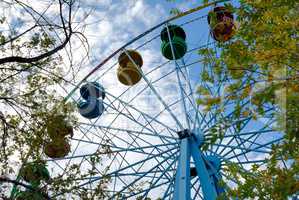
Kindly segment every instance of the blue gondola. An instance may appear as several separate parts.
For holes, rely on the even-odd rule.
[[[99,117],[103,114],[104,110],[104,107],[102,99],[97,99],[93,97],[89,97],[87,100],[83,100],[79,102],[77,106],[78,106],[79,113],[84,117],[89,119],[93,119]]]
[[[103,86],[97,82],[89,82],[85,84],[80,88],[80,93],[82,98],[86,100],[88,100],[89,97],[93,97],[100,98],[104,99],[105,97],[105,91]]]

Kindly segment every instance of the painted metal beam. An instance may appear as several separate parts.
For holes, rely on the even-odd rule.
[[[177,169],[176,173],[175,180],[174,200],[189,200],[191,199],[191,195],[190,193],[191,189],[190,174],[190,155],[191,157],[190,150],[190,142],[188,137],[181,140],[180,151],[180,152]]]
[[[195,162],[195,165],[197,173],[198,176],[202,187],[203,195],[205,200],[216,200],[217,196],[217,194],[215,186],[212,179],[211,178],[207,169],[206,166],[203,156],[199,148],[197,143],[194,138],[195,137],[191,137],[189,138],[190,142],[191,152],[192,157]]]

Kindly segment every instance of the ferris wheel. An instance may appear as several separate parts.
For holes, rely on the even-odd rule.
[[[238,112],[235,108],[236,101],[232,98],[233,94],[226,90],[226,86],[233,82],[229,74],[220,74],[214,69],[214,65],[201,57],[197,52],[211,49],[217,52],[221,51],[216,44],[222,42],[230,42],[235,33],[234,15],[222,5],[205,4],[205,5],[179,15],[159,24],[132,40],[105,59],[80,82],[75,85],[66,98],[70,102],[76,103],[79,122],[79,127],[75,130],[61,116],[49,123],[48,132],[51,139],[45,144],[44,151],[48,171],[44,165],[29,165],[23,169],[23,179],[35,187],[41,187],[42,180],[58,177],[61,182],[65,181],[66,189],[51,193],[51,184],[47,184],[47,192],[50,198],[78,198],[76,190],[97,190],[104,195],[103,199],[170,199],[181,200],[198,199],[213,200],[225,193],[228,187],[235,187],[238,183],[229,175],[228,168],[235,165],[245,173],[255,176],[250,170],[252,165],[263,165],[271,151],[271,145],[279,143],[283,140],[283,134],[275,129],[274,107],[266,107],[264,116],[241,115],[238,119],[232,117]],[[197,93],[198,88],[208,92],[212,100],[219,100],[220,96],[221,104],[213,104],[208,108],[198,103],[198,99],[203,99],[206,95]],[[18,199],[24,199],[32,194],[26,190],[14,195]],[[251,100],[246,98],[241,101],[240,107],[250,107]],[[72,174],[81,173],[81,177],[76,180],[72,179]],[[205,80],[205,74],[214,80],[209,81]],[[68,185],[68,180],[72,180],[74,185]],[[195,26],[198,31],[194,31]]]

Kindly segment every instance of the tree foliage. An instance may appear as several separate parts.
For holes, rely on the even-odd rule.
[[[217,84],[215,80],[227,81],[223,96],[217,96],[205,86],[200,86],[197,91],[199,95],[198,104],[205,107],[206,112],[216,109],[218,113],[223,112],[222,104],[229,99],[234,107],[233,117],[229,121],[238,121],[238,119],[250,118],[254,120],[265,117],[274,117],[277,130],[284,133],[284,142],[272,146],[272,151],[266,162],[261,165],[253,165],[251,170],[252,174],[244,171],[237,165],[231,165],[225,169],[231,178],[237,182],[238,187],[228,190],[228,195],[244,199],[286,199],[299,191],[299,160],[299,109],[298,105],[299,99],[299,37],[298,33],[299,25],[299,3],[295,0],[286,1],[282,0],[262,0],[258,1],[246,0],[241,0],[235,5],[225,4],[226,8],[234,13],[237,31],[232,39],[223,43],[217,42],[217,48],[206,48],[199,50],[198,54],[202,57],[204,66],[210,66],[211,72],[205,67],[200,76],[202,80],[211,84]],[[221,121],[218,125],[210,129],[214,136],[206,139],[211,143],[222,137],[226,126],[230,126],[228,121]],[[275,113],[268,114],[267,108],[275,108]],[[178,14],[178,10],[174,9],[171,14]],[[205,3],[214,1],[202,1]],[[205,144],[203,148],[209,148]],[[241,122],[237,128],[242,126]]]
[[[299,6],[298,1],[284,1],[280,0],[266,1],[261,1],[239,0],[240,5],[236,8],[230,8],[235,12],[237,31],[233,39],[227,42],[217,44],[220,53],[212,49],[202,49],[199,53],[205,60],[207,64],[212,65],[214,71],[213,76],[207,72],[202,74],[202,80],[211,81],[217,78],[221,79],[225,73],[231,81],[226,88],[225,99],[229,99],[234,102],[235,112],[234,117],[237,119],[241,117],[253,117],[253,119],[266,116],[266,108],[273,107],[279,111],[272,114],[277,121],[277,125],[276,129],[284,133],[284,141],[272,147],[272,151],[270,156],[265,164],[266,168],[256,165],[252,166],[252,171],[255,176],[243,172],[237,167],[232,166],[227,169],[232,177],[238,184],[237,188],[230,190],[229,194],[233,196],[237,196],[241,199],[252,198],[265,199],[286,199],[299,191],[299,182],[298,175],[299,164],[298,159],[299,151],[299,109],[298,105],[299,99],[299,92],[298,88],[299,82],[298,76],[299,68],[299,53],[299,37],[298,33],[299,17]],[[208,97],[205,99],[199,99],[199,103],[206,106],[209,110],[214,104],[221,104],[220,97],[209,97],[209,92],[203,88],[199,88],[197,92]],[[284,159],[283,162],[276,161],[280,158]],[[249,104],[244,104],[245,100],[249,100]]]
[[[57,116],[62,116],[76,130],[76,121],[73,104],[64,102],[64,96],[59,85],[68,84],[71,77],[66,78],[66,74],[74,74],[72,55],[72,38],[82,42],[84,47],[89,46],[84,35],[78,27],[78,23],[83,23],[87,15],[76,18],[76,14],[81,7],[81,2],[74,0],[40,1],[27,1],[11,0],[9,1],[0,1],[1,8],[0,29],[0,138],[1,145],[0,150],[0,198],[8,198],[13,185],[18,187],[13,191],[26,190],[37,190],[42,192],[46,199],[49,192],[63,194],[68,193],[72,190],[76,191],[75,195],[82,199],[91,198],[100,198],[106,194],[103,190],[110,178],[104,179],[99,183],[97,188],[92,192],[80,189],[75,189],[77,185],[75,180],[85,177],[97,171],[93,168],[86,174],[79,171],[80,167],[72,164],[64,173],[58,174],[42,184],[41,188],[34,188],[19,177],[19,171],[29,162],[42,162],[47,158],[44,154],[44,145],[50,139],[47,130],[47,123]],[[101,154],[99,150],[90,162],[94,164],[101,162]],[[66,58],[70,58],[69,63],[65,62]],[[78,22],[74,19],[83,20]]]

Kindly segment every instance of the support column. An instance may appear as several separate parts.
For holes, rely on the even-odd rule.
[[[197,174],[199,178],[203,193],[204,199],[205,200],[216,200],[217,196],[217,194],[215,186],[213,183],[213,181],[210,176],[205,163],[203,155],[201,151],[197,142],[196,142],[194,137],[190,137],[190,142],[191,154],[195,163]]]
[[[189,137],[186,137],[181,140],[180,148],[180,152],[177,169],[176,171],[174,196],[173,200],[190,200],[191,198],[190,192],[191,188],[190,179],[190,144]]]
[[[203,194],[204,200],[216,200],[219,195],[225,190],[217,185],[221,177],[219,173],[221,163],[219,159],[216,155],[210,156],[206,156],[201,152],[200,147],[203,143],[204,139],[200,132],[196,134],[191,133],[188,129],[187,129],[177,132],[177,133],[181,141],[180,146],[180,154],[178,160],[178,164],[175,178],[174,195],[173,200],[191,200],[191,182],[190,173],[192,169],[190,167],[190,160],[192,155],[195,166],[195,172],[193,169],[193,176],[198,176]]]

